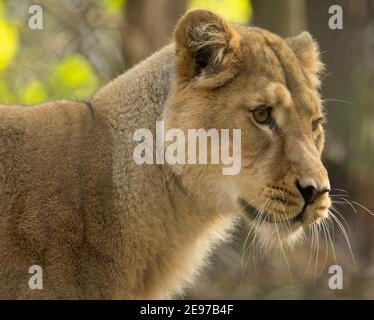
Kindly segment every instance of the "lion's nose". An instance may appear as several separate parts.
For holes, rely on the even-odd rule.
[[[303,198],[306,204],[311,204],[318,198],[325,193],[330,191],[329,188],[324,188],[320,190],[313,184],[311,183],[306,185],[302,185],[297,179],[296,184],[296,186]]]

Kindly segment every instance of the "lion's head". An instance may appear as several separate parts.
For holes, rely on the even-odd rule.
[[[175,170],[182,178],[187,187],[203,195],[206,202],[217,209],[226,209],[231,206],[242,213],[255,228],[265,243],[272,245],[281,239],[288,243],[302,233],[303,227],[319,222],[328,217],[328,210],[331,204],[329,196],[330,186],[327,172],[321,161],[321,155],[324,143],[324,133],[322,125],[325,117],[319,92],[319,73],[322,67],[318,54],[318,47],[308,32],[304,32],[295,38],[283,39],[267,31],[255,27],[233,26],[207,10],[192,10],[182,18],[175,31],[176,54],[176,77],[164,116],[166,128],[180,128],[185,131],[189,128],[212,128],[241,129],[241,169],[238,175],[224,176],[217,165],[195,165],[175,166]]]

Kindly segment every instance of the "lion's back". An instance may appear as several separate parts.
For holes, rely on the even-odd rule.
[[[99,114],[95,114],[89,103],[69,101],[58,101],[34,106],[0,106],[0,113],[0,286],[0,297],[33,297],[53,295],[50,291],[29,290],[28,280],[31,276],[28,272],[29,267],[36,264],[42,266],[44,273],[44,285],[50,289],[59,283],[60,288],[54,288],[63,296],[77,297],[81,294],[66,284],[79,284],[84,289],[84,279],[79,279],[79,273],[89,275],[88,265],[90,260],[97,259],[103,246],[109,246],[104,239],[90,241],[93,236],[102,233],[107,226],[103,220],[103,216],[111,202],[110,137]]]
[[[138,273],[142,272],[148,253],[143,244],[151,238],[144,233],[153,234],[154,221],[161,223],[154,216],[143,222],[138,218],[146,210],[161,202],[157,196],[162,197],[162,177],[158,166],[143,167],[135,164],[132,157],[133,134],[136,129],[143,128],[154,130],[155,122],[161,115],[168,92],[174,66],[174,46],[170,45],[111,82],[99,91],[89,103],[59,101],[30,107],[0,106],[0,201],[4,204],[0,209],[0,298],[110,298],[117,297],[126,298],[139,296],[141,291]],[[43,267],[44,290],[32,290],[28,289],[28,269],[33,263]],[[144,194],[154,194],[153,200],[144,201]]]

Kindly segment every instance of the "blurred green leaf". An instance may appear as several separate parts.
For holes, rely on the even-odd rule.
[[[110,12],[115,13],[121,13],[126,4],[126,0],[104,0],[103,4],[105,9]]]
[[[17,51],[19,43],[18,31],[16,27],[10,23],[6,22],[3,18],[0,18],[0,71],[5,69],[13,59]]]
[[[204,8],[212,11],[232,22],[242,24],[246,24],[250,22],[252,15],[252,8],[251,4],[249,0],[189,0],[188,5],[188,9],[199,8]]]
[[[73,98],[84,98],[94,93],[98,85],[98,80],[95,71],[89,61],[83,56],[79,54],[75,54],[65,58],[56,64],[52,71],[51,84],[52,95],[56,98],[68,97]]]
[[[0,99],[1,103],[7,104],[11,104],[16,103],[17,99],[16,95],[14,94],[7,84],[7,82],[2,79],[0,79]]]
[[[47,90],[43,84],[41,82],[37,81],[32,81],[26,85],[21,92],[21,97],[22,103],[27,104],[34,104],[39,103],[47,99],[48,95]]]

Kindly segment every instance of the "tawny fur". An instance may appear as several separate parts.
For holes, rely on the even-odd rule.
[[[0,106],[0,298],[107,299],[169,298],[182,294],[185,287],[192,284],[198,273],[206,263],[212,249],[227,238],[243,211],[238,202],[238,197],[245,197],[256,207],[260,197],[278,195],[270,210],[276,216],[280,206],[295,206],[286,213],[291,216],[303,204],[293,183],[302,172],[325,181],[328,176],[320,160],[323,143],[323,129],[319,129],[315,136],[305,128],[310,124],[304,108],[312,108],[315,114],[321,112],[320,98],[316,90],[319,61],[314,46],[305,46],[309,51],[302,55],[300,46],[293,50],[284,40],[263,30],[249,27],[234,27],[208,11],[196,10],[183,17],[175,32],[175,41],[101,89],[90,102],[57,101],[33,106]],[[155,121],[164,118],[167,128],[242,128],[242,172],[237,176],[222,176],[218,166],[202,166],[137,165],[133,159],[133,133],[140,128],[155,130]],[[256,104],[260,99],[284,105],[289,111],[279,112],[279,122],[290,123],[279,138],[271,137],[251,123],[246,107]],[[30,290],[28,268],[35,263],[43,268],[43,290]],[[283,205],[279,193],[282,189],[288,198]],[[329,202],[327,195],[322,201]]]

